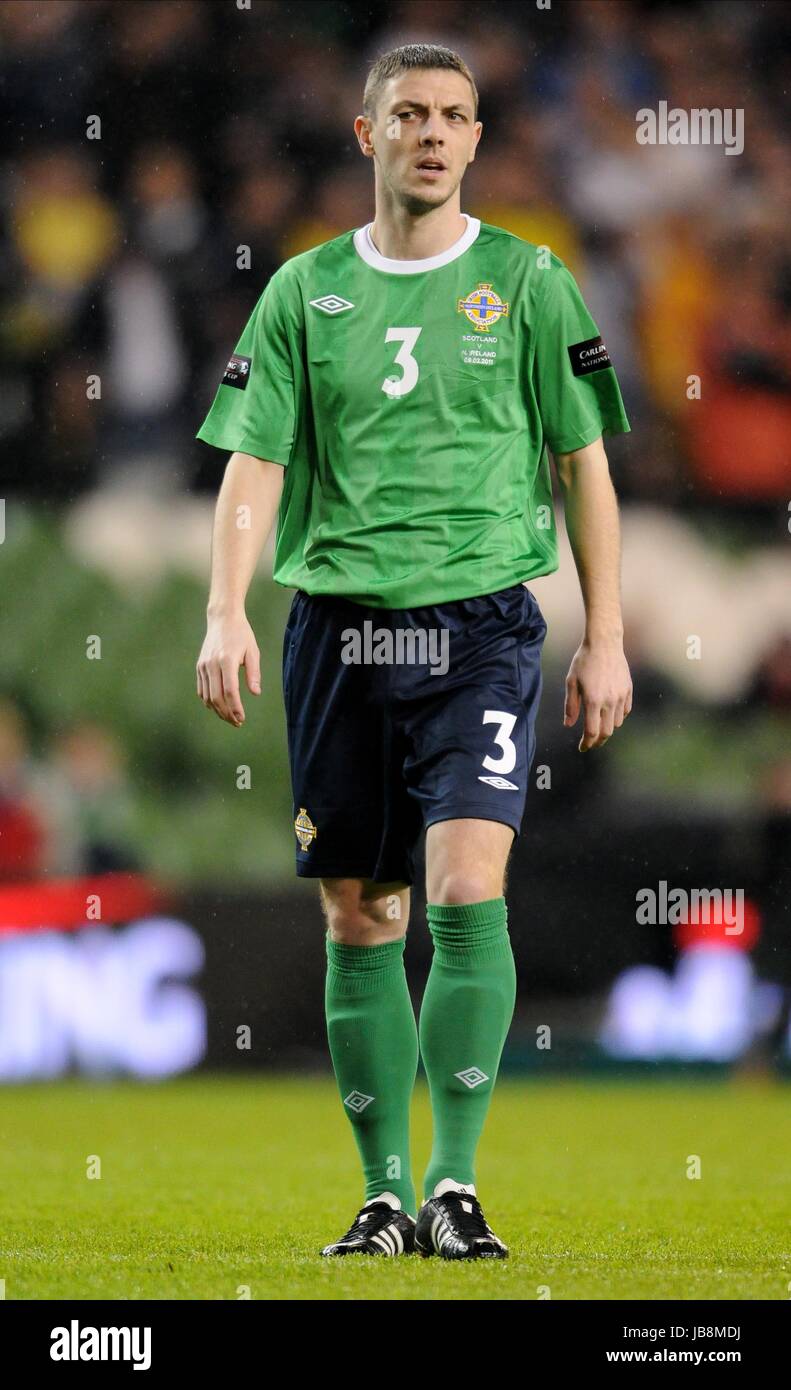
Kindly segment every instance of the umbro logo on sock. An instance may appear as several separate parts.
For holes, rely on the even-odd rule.
[[[356,1113],[361,1113],[376,1097],[367,1095],[358,1091],[354,1090],[345,1098],[343,1103]]]
[[[453,1074],[459,1079],[470,1089],[474,1089],[478,1085],[490,1079],[483,1071],[478,1068],[473,1066],[463,1071]]]

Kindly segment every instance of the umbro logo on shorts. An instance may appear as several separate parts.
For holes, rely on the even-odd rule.
[[[497,789],[519,790],[517,785],[500,776],[485,776],[481,775],[477,779]]]

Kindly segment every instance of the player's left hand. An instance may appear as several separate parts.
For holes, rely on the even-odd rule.
[[[631,711],[633,688],[629,669],[620,639],[589,641],[583,640],[573,658],[566,680],[566,693],[564,715],[564,725],[571,728],[577,721],[582,706],[584,712],[584,730],[578,748],[581,753],[604,745]]]

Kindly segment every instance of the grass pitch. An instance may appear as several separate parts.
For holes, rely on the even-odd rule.
[[[787,1087],[759,1079],[690,1084],[499,1081],[478,1155],[478,1189],[487,1217],[512,1251],[508,1261],[456,1264],[433,1258],[319,1258],[317,1249],[346,1230],[363,1198],[357,1151],[332,1079],[193,1077],[159,1084],[67,1082],[0,1088],[0,1274],[7,1299],[37,1299],[484,1300],[584,1299],[788,1299],[791,1278],[790,1193],[791,1109]],[[419,1197],[430,1146],[430,1109],[422,1080],[413,1101],[413,1158]],[[694,1155],[700,1160],[700,1179],[687,1176]],[[98,1156],[101,1178],[86,1176]]]

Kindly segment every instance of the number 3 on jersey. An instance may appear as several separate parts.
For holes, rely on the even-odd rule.
[[[420,327],[389,327],[386,332],[385,342],[402,342],[395,358],[395,364],[402,368],[403,377],[387,377],[382,384],[381,389],[392,398],[402,397],[414,389],[419,377],[419,364],[411,353],[422,330]]]

